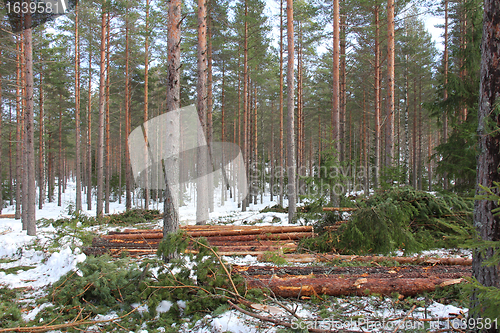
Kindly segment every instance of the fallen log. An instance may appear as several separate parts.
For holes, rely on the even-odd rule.
[[[274,276],[269,279],[251,279],[247,280],[247,286],[250,290],[256,288],[271,292],[276,296],[290,298],[297,298],[303,296],[323,295],[334,296],[355,295],[360,296],[364,296],[372,294],[386,295],[390,295],[396,292],[405,296],[414,296],[421,293],[434,291],[438,287],[461,283],[465,279],[445,279],[433,277],[421,278],[390,278],[384,279],[370,278],[348,278],[338,277],[316,278],[282,278]]]
[[[312,237],[312,232],[297,232],[295,233],[268,234],[241,235],[239,236],[214,236],[206,237],[209,242],[214,241],[222,241],[230,239],[233,241],[238,241],[242,242],[258,240],[298,240],[304,238]]]
[[[272,266],[233,266],[233,270],[246,277],[251,278],[268,278],[271,276],[304,278],[305,277],[333,277],[338,276],[361,277],[382,278],[391,278],[395,277],[402,278],[413,278],[436,277],[447,279],[454,279],[471,276],[472,272],[471,267],[459,266],[444,266],[440,265],[434,266],[422,266],[408,265],[406,266],[391,267],[377,266],[373,267],[359,266],[336,267],[318,266],[301,266],[297,267],[293,266],[278,267]]]
[[[358,209],[359,208],[343,207],[323,207],[323,211],[330,211],[347,212],[354,211]]]
[[[162,239],[163,237],[163,233],[154,232],[152,233],[136,233],[118,234],[114,234],[102,235],[101,237],[102,239],[113,240],[125,240],[146,239]]]
[[[472,259],[464,258],[441,258],[419,257],[395,257],[373,256],[338,255],[334,254],[288,254],[283,256],[284,259],[289,262],[304,263],[337,261],[377,262],[392,261],[402,264],[418,264],[437,265],[435,264],[444,265],[457,265],[468,266],[472,265]],[[259,255],[258,260],[261,261],[265,261],[265,257]]]
[[[225,241],[216,241],[208,240],[209,245],[213,247],[216,246],[216,247],[229,246],[241,246],[241,245],[253,247],[254,246],[264,246],[285,247],[291,247],[291,246],[295,247],[298,245],[293,242],[283,241],[266,241],[268,240],[261,241],[257,240],[253,241],[242,242],[236,241],[232,241],[229,239]]]
[[[235,229],[223,230],[225,229],[210,231],[197,231],[189,232],[189,235],[193,237],[201,237],[224,236],[252,235],[263,234],[283,233],[304,232],[308,232],[313,233],[313,226],[273,226],[271,227],[267,226],[265,227],[250,227],[242,229]]]
[[[15,214],[0,214],[0,218],[15,218]]]

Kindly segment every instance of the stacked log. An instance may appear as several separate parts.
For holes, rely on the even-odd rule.
[[[281,256],[289,263],[305,263],[328,262],[336,261],[351,262],[363,262],[368,263],[373,262],[377,263],[384,262],[396,262],[400,264],[413,264],[436,265],[436,264],[443,265],[457,265],[468,266],[472,265],[472,259],[464,258],[444,258],[420,257],[396,257],[374,256],[341,255],[335,254],[285,254]],[[266,257],[262,255],[258,256],[258,261],[265,261]]]
[[[464,282],[463,277],[471,277],[471,268],[461,266],[430,266],[426,267],[412,266],[384,267],[269,267],[249,266],[247,267],[234,267],[234,271],[245,277],[247,287],[251,289],[258,288],[276,296],[285,297],[305,297],[325,295],[334,296],[355,295],[362,296],[371,294],[390,295],[397,293],[404,296],[410,296],[433,291],[437,288]]]
[[[188,235],[194,238],[205,237],[210,246],[217,247],[219,255],[260,255],[270,251],[283,253],[295,251],[299,240],[303,238],[314,236],[312,226],[240,226],[206,225],[204,226],[184,226],[180,228],[186,231]],[[148,230],[127,229],[121,232],[109,232],[109,234],[94,238],[92,247],[86,249],[84,253],[97,255],[107,253],[118,255],[125,251],[132,255],[154,254],[163,236],[162,229]]]

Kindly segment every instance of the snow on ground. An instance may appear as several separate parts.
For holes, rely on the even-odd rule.
[[[86,257],[70,236],[59,239],[60,247],[48,249],[45,245],[50,243],[60,231],[51,225],[44,227],[38,225],[37,236],[29,236],[23,231],[19,220],[1,218],[0,223],[0,285],[12,288],[24,287],[27,294],[25,304],[31,304],[30,308],[22,316],[27,321],[32,319],[44,308],[52,304],[48,303],[35,306],[34,300],[44,293],[44,287],[53,283],[66,273],[75,269],[77,263],[84,261]],[[312,327],[333,329],[340,328],[366,331],[370,323],[367,318],[391,318],[404,317],[408,310],[395,310],[392,299],[376,297],[347,297],[337,299],[326,311],[347,313],[356,320],[349,321],[344,317],[342,323],[331,319],[322,319],[318,315],[318,308],[311,308],[302,303],[288,301],[284,302],[289,308],[295,308],[297,314],[304,319],[303,325],[317,325]],[[246,212],[242,212],[232,200],[227,200],[223,205],[219,197],[215,196],[215,211],[209,214],[212,223],[229,223],[235,225],[255,224],[264,225],[288,225],[287,213],[259,213],[264,208],[276,205],[276,201],[271,201],[267,195],[261,203],[250,205]],[[208,315],[192,325],[185,324],[178,329],[181,332],[276,332],[277,328],[271,324],[265,323],[234,310],[230,310],[216,317]],[[43,209],[37,209],[36,214],[37,218],[55,219],[70,216],[69,211],[74,208],[75,184],[70,182],[62,197],[63,207],[57,206],[57,202],[45,203]],[[445,318],[455,314],[465,314],[468,310],[434,302],[426,307],[417,307],[411,315],[416,318]],[[471,257],[471,251],[456,249],[442,250],[425,251],[415,255],[440,257],[444,256],[461,257]],[[181,224],[195,224],[196,220],[195,199],[180,208],[180,216]],[[228,264],[248,265],[259,264],[255,256],[248,255],[244,257],[222,257]],[[122,204],[110,202],[110,213],[117,213],[125,210],[124,199]],[[166,312],[172,304],[164,300],[157,308],[158,313]],[[105,316],[99,316],[93,319],[100,320],[115,318],[117,313],[110,313]],[[9,206],[3,210],[3,214],[15,214],[15,207]],[[5,269],[23,266],[20,270],[6,274]],[[371,332],[386,331],[386,327],[378,328],[372,325]],[[449,324],[438,322],[434,328],[446,328]],[[82,211],[91,217],[96,213],[95,209]],[[151,208],[157,208],[162,212],[163,205],[154,203]],[[299,326],[288,317],[282,320]],[[147,307],[142,306],[139,311],[147,311]],[[381,322],[378,320],[370,324],[374,325]],[[394,254],[402,256],[402,251]],[[365,320],[364,327],[360,321]],[[395,325],[396,321],[390,324]]]

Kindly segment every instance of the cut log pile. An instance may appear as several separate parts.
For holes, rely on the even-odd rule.
[[[246,226],[206,225],[204,226],[182,226],[181,229],[186,231],[192,238],[205,237],[208,241],[209,245],[217,247],[219,255],[261,255],[269,251],[273,251],[283,253],[295,251],[300,239],[314,236],[313,226]],[[91,247],[84,250],[86,254],[100,255],[106,253],[113,255],[119,255],[126,250],[129,255],[144,255],[156,253],[159,244],[163,237],[162,229],[150,230],[127,229],[121,232],[109,232],[109,234],[94,238]]]
[[[412,296],[426,292],[434,291],[438,287],[442,287],[463,282],[465,277],[471,277],[471,268],[460,266],[429,266],[425,267],[415,266],[383,267],[271,267],[248,266],[244,267],[234,267],[234,271],[246,278],[247,287],[251,289],[258,288],[276,296],[293,298],[326,295],[332,296],[355,295],[362,296],[371,294],[390,295],[397,293],[404,296]]]
[[[356,262],[372,262],[376,263],[385,262],[396,262],[400,264],[412,264],[435,265],[437,264],[442,265],[457,265],[468,266],[472,265],[472,259],[466,258],[443,258],[421,257],[395,257],[373,256],[342,255],[335,254],[284,254],[280,256],[290,263],[304,263],[327,262],[337,261]],[[263,255],[258,255],[258,261],[266,261],[266,257]]]

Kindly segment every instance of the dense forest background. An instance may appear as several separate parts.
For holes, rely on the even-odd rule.
[[[444,0],[437,4],[405,0],[394,3],[394,35],[388,27],[391,0],[342,0],[339,4],[339,18],[335,19],[335,1],[301,1],[294,1],[294,132],[299,195],[312,195],[312,188],[323,182],[343,185],[320,195],[334,200],[337,194],[403,184],[430,191],[442,189],[471,194],[475,185],[477,143],[476,139],[482,17],[482,2],[478,0]],[[76,209],[93,207],[97,183],[104,181],[104,210],[108,213],[110,200],[121,200],[124,193],[127,207],[148,207],[151,200],[163,196],[160,191],[135,189],[130,168],[126,139],[131,130],[166,111],[168,2],[161,0],[142,1],[115,0],[111,1],[83,1],[70,13],[33,28],[33,65],[34,137],[38,207],[55,200],[62,206],[61,196],[69,180],[81,175],[81,198],[75,198]],[[277,196],[281,205],[286,197],[286,167],[287,61],[286,3],[272,0],[209,0],[207,6],[206,130],[208,141],[227,141],[240,145],[248,164],[253,200],[258,200],[262,192]],[[25,67],[23,34],[11,32],[4,7],[0,27],[0,210],[7,205],[16,205],[16,215],[20,217],[22,196],[24,124],[26,101]],[[197,103],[197,4],[188,0],[182,4],[181,37],[181,106]],[[444,45],[438,50],[424,24],[424,16],[430,14],[444,18]],[[98,129],[103,128],[104,173],[97,174]]]

